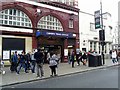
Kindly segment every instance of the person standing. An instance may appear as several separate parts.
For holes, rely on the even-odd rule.
[[[112,51],[111,49],[109,53],[110,55],[110,59],[112,59]]]
[[[116,61],[117,57],[117,54],[115,50],[113,50],[112,53],[112,62],[114,63],[118,62]]]
[[[52,52],[50,53],[49,66],[51,70],[51,75],[50,76],[52,77],[54,73],[54,76],[57,76],[56,72],[57,64],[58,64],[57,61],[57,56]]]
[[[39,49],[37,49],[37,51],[34,55],[35,60],[36,58],[37,70],[37,78],[40,78],[40,73],[42,78],[44,75],[43,66],[44,60],[44,56],[43,52]]]
[[[47,61],[49,61],[50,57],[50,52],[48,52],[47,55]]]
[[[69,51],[68,54],[68,64],[71,64],[71,55]]]
[[[119,50],[117,54],[118,58],[118,63],[120,59],[120,52]]]

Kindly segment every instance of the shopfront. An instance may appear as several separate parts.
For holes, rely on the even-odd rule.
[[[37,47],[43,48],[45,53],[46,53],[45,57],[47,54],[47,53],[52,51],[57,52],[58,56],[60,56],[62,62],[64,62],[64,56],[67,56],[69,49],[72,50],[70,49],[74,49],[75,43],[75,37],[73,33],[69,33],[56,31],[44,31],[40,30],[36,32],[37,43]],[[67,53],[64,52],[67,50]],[[70,46],[72,47],[69,47]]]

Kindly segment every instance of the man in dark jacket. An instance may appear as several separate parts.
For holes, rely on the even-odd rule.
[[[39,79],[40,75],[41,73],[41,77],[45,76],[44,75],[43,67],[44,59],[44,54],[43,53],[39,48],[35,54],[34,55],[35,60],[36,58],[37,70],[37,76]],[[40,69],[40,72],[39,71]]]

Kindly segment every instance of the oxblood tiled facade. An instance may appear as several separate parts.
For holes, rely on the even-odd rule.
[[[36,31],[41,29],[39,28],[38,30],[37,25],[38,21],[44,16],[51,15],[57,18],[61,23],[63,27],[63,32],[69,33],[73,33],[77,35],[75,36],[77,37],[73,38],[75,42],[73,42],[75,46],[74,49],[75,51],[78,47],[79,49],[79,14],[77,15],[74,14],[73,16],[74,26],[73,28],[69,28],[69,21],[71,17],[72,16],[68,13],[67,13],[60,11],[54,10],[46,7],[42,7],[33,5],[27,4],[20,2],[12,2],[7,3],[3,2],[1,8],[2,6],[2,10],[11,8],[20,10],[24,12],[30,19],[32,23],[32,28],[30,28],[34,31],[33,32],[32,34],[26,33],[20,33],[21,36],[28,36],[32,38],[32,46],[33,50],[35,48],[37,48],[37,39],[35,35]],[[16,32],[12,33],[14,32],[4,31],[3,29],[3,34],[6,35],[10,34],[12,35],[16,35],[16,37],[18,33]],[[64,45],[63,44],[63,49],[67,49],[68,41],[69,41],[68,39],[64,39],[63,41]],[[36,9],[40,9],[41,10],[41,14],[39,16],[36,11],[38,10]],[[75,8],[71,7],[74,9],[74,12],[79,13],[79,10]],[[24,28],[23,26],[22,28]],[[52,29],[51,31],[53,31]],[[69,10],[69,7],[68,8]],[[63,52],[64,54],[64,51]]]

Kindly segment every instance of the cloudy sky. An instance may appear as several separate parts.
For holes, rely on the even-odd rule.
[[[112,20],[114,24],[118,22],[118,3],[120,0],[78,0],[79,2],[79,7],[81,11],[87,12],[93,14],[95,13],[93,12],[100,9],[100,1],[102,1],[103,13],[106,12],[112,13],[111,14],[112,16]]]

